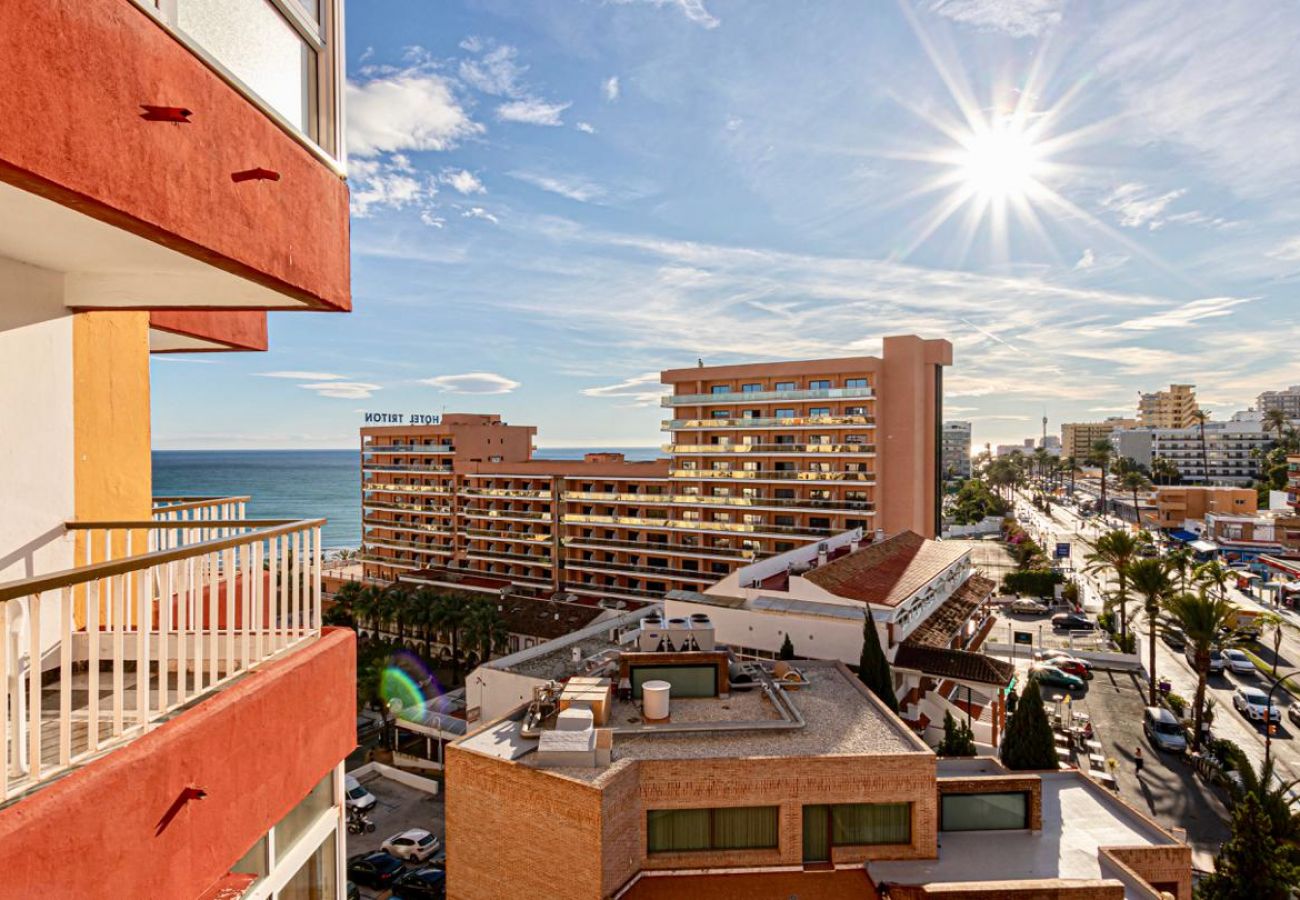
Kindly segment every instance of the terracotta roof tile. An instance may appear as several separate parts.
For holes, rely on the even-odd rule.
[[[899,648],[893,664],[899,667],[920,671],[931,676],[1003,687],[1007,685],[1015,673],[1015,668],[1012,664],[975,652],[904,643]]]
[[[965,624],[990,595],[995,587],[995,582],[982,576],[973,575],[953,592],[951,596],[923,621],[905,640],[905,644],[945,648],[950,646]]]
[[[967,552],[963,545],[929,540],[908,529],[802,574],[804,579],[839,596],[881,606],[897,606]]]

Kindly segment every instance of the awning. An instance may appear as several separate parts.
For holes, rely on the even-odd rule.
[[[1203,540],[1193,540],[1189,546],[1198,553],[1211,553],[1215,552],[1219,549],[1218,545],[1212,542]]]
[[[1192,532],[1182,529],[1177,529],[1170,532],[1169,535],[1172,539],[1186,543],[1198,540],[1199,536]]]

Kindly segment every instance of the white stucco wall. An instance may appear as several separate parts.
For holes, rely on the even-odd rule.
[[[716,638],[720,643],[777,653],[788,631],[797,656],[818,659],[837,660],[856,666],[860,660],[863,641],[863,618],[846,619],[745,609],[734,609],[704,604],[697,604],[669,598],[665,600],[666,616],[673,617],[702,613],[709,616],[714,626]],[[882,647],[888,647],[884,624],[877,622],[877,631]]]

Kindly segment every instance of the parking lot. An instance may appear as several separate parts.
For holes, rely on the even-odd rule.
[[[372,771],[358,777],[358,781],[375,796],[377,803],[368,813],[376,827],[374,833],[346,834],[348,857],[381,849],[381,844],[390,837],[407,829],[418,828],[431,832],[441,843],[444,837],[444,804],[441,798],[390,779]],[[391,895],[388,890],[378,891],[360,886],[360,896],[369,900],[383,900]],[[421,864],[407,863],[407,870],[419,868]]]

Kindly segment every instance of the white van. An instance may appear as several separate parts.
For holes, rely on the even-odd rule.
[[[345,775],[345,787],[346,803],[349,808],[364,812],[369,810],[377,803],[377,798],[359,783],[356,778],[350,775]]]
[[[1145,708],[1143,718],[1143,730],[1154,746],[1159,750],[1182,752],[1186,749],[1186,737],[1183,727],[1170,711],[1161,707],[1151,706]]]

